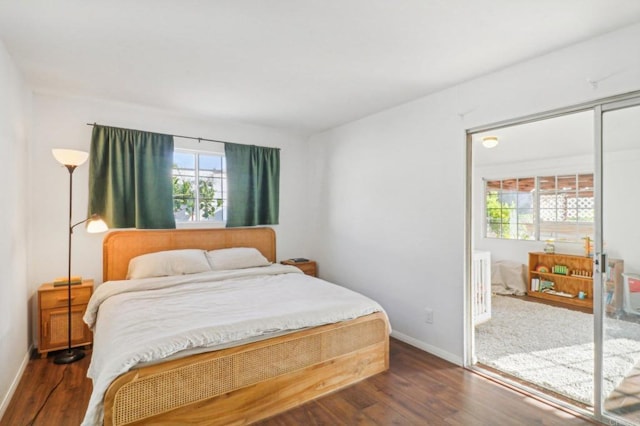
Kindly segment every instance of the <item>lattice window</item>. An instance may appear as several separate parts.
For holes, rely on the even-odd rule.
[[[485,180],[485,217],[486,221],[485,236],[489,238],[537,240],[579,241],[586,236],[593,238],[594,228],[594,215],[593,174],[575,174],[573,175],[545,176],[494,180]]]

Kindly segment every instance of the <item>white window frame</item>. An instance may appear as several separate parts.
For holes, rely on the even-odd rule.
[[[569,173],[558,173],[539,175],[530,175],[522,177],[488,178],[482,178],[483,184],[483,237],[488,239],[497,240],[520,241],[546,241],[551,238],[541,238],[541,207],[540,198],[541,194],[540,187],[540,179],[552,176],[557,180],[562,177],[571,176],[576,176],[576,182],[579,182],[579,176],[584,175],[593,175],[592,172],[573,172]],[[487,181],[498,181],[502,182],[510,180],[516,180],[531,179],[535,179],[535,192],[532,205],[533,213],[534,238],[530,239],[519,238],[518,232],[516,230],[516,238],[505,238],[501,232],[500,236],[495,237],[487,234],[489,226],[487,214]],[[553,239],[558,242],[575,243],[582,243],[585,236],[580,231],[580,225],[591,223],[593,227],[589,235],[593,240],[595,231],[595,220],[591,222],[580,222],[576,221],[576,231],[572,238],[564,239]],[[562,189],[555,187],[554,194],[564,193]],[[580,188],[576,187],[575,191],[577,197],[580,193]],[[518,212],[518,205],[513,209]],[[595,213],[595,203],[594,205],[594,215]],[[518,224],[516,221],[516,228]]]
[[[176,226],[181,227],[200,226],[204,225],[216,227],[224,226],[226,222],[226,205],[227,199],[226,182],[227,178],[226,173],[226,164],[224,152],[219,149],[215,150],[210,150],[175,147],[173,153],[178,153],[194,155],[194,169],[195,193],[194,210],[195,220],[180,221],[176,219]],[[200,190],[198,185],[200,174],[199,155],[209,156],[214,156],[221,157],[223,169],[221,178],[222,180],[221,198],[223,202],[221,209],[222,220],[201,219],[200,214]],[[175,168],[172,167],[172,178],[173,180]]]

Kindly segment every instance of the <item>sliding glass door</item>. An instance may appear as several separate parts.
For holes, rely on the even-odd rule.
[[[640,227],[638,222],[640,218],[640,98],[601,105],[601,136],[602,148],[599,162],[601,166],[601,226],[597,238],[596,251],[605,255],[597,258],[601,271],[596,284],[601,289],[602,343],[599,353],[601,368],[601,407],[604,415],[628,424],[640,424]],[[596,314],[596,329],[598,319]]]
[[[640,91],[585,104],[468,130],[467,211],[467,300],[466,365],[503,380],[513,385],[611,424],[640,425]],[[582,312],[562,313],[564,322],[557,321],[544,332],[557,331],[563,336],[554,351],[538,356],[534,378],[497,366],[496,357],[484,359],[482,351],[491,323],[500,319],[499,301],[515,303],[513,299],[499,298],[494,288],[491,297],[491,318],[480,324],[473,316],[474,301],[477,296],[472,265],[474,249],[491,252],[493,274],[495,261],[514,254],[516,263],[526,263],[528,274],[524,283],[526,295],[529,301],[542,298],[544,303],[554,295],[568,297],[560,305],[587,306]],[[544,164],[545,173],[535,177],[536,184],[527,190],[536,195],[532,222],[550,226],[545,205],[549,181],[555,181],[553,206],[556,211],[554,226],[558,227],[558,194],[565,196],[562,227],[570,219],[577,224],[578,234],[571,239],[562,234],[554,235],[555,252],[570,256],[545,263],[531,258],[531,253],[546,250],[542,230],[510,238],[521,240],[505,249],[505,222],[514,230],[512,217],[519,219],[519,200],[499,199],[505,191],[520,191],[520,182],[532,174],[523,174],[527,157],[525,134],[510,135],[510,129],[527,129],[529,123],[550,124],[582,116],[591,118],[591,122],[560,131],[548,132],[552,136],[537,137],[531,164]],[[498,155],[506,155],[508,143],[512,143],[517,151],[517,167],[499,169]],[[481,145],[484,137],[495,136],[502,131],[505,149],[488,151]],[[555,292],[541,294],[532,284],[543,279],[555,282]],[[563,136],[549,150],[540,150],[540,141],[545,141],[554,135]],[[579,145],[571,145],[571,139],[584,141],[596,150],[589,152],[579,151]],[[575,168],[574,187],[565,181],[570,166]],[[497,202],[490,197],[495,192],[501,210],[499,215],[491,214]],[[534,158],[540,151],[553,153],[556,158]],[[551,375],[553,380],[537,383],[543,373]],[[540,268],[562,266],[568,270],[558,272]],[[535,314],[549,306],[529,305]],[[514,211],[505,220],[505,205]],[[580,282],[580,287],[575,288],[561,283]],[[580,267],[570,263],[570,258],[580,259]],[[570,148],[573,160],[562,152]],[[565,320],[571,316],[581,320]],[[559,352],[570,354],[560,358]],[[581,227],[590,221],[590,227]],[[504,348],[504,339],[498,339]]]

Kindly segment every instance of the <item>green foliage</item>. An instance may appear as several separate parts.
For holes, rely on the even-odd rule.
[[[215,191],[212,180],[207,180],[201,179],[199,182],[200,206],[201,214],[202,218],[206,219],[213,218],[216,212],[220,210],[222,206],[222,199],[215,199]]]
[[[195,209],[196,201],[196,193],[194,179],[188,176],[181,176],[179,168],[174,165],[174,170],[178,170],[178,175],[173,177],[173,190],[174,206],[173,208],[174,214],[182,212],[187,216],[190,221],[196,220],[196,213]],[[216,193],[212,180],[200,179],[198,184],[199,194],[199,207],[201,215],[201,219],[209,219],[214,217],[215,213],[219,211],[222,207],[223,200],[216,197]]]
[[[492,232],[499,238],[514,238],[510,229],[510,217],[515,205],[514,203],[504,203],[500,201],[497,192],[488,192],[486,199],[486,214],[489,226]]]
[[[174,207],[173,209],[174,213],[184,212],[190,220],[194,220],[195,192],[191,181],[179,176],[173,176],[173,201]]]

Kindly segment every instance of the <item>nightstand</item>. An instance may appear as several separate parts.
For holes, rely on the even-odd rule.
[[[52,283],[45,283],[38,288],[38,316],[39,320],[38,337],[38,351],[43,359],[49,352],[68,348],[68,290],[66,285],[54,287]],[[88,279],[79,284],[71,285],[71,313],[72,347],[90,345],[92,341],[92,333],[82,319],[93,290],[94,280]]]
[[[295,266],[304,272],[305,274],[316,277],[317,275],[317,266],[316,262],[311,260],[304,262],[295,262],[291,259],[287,260],[281,261],[282,264]]]

